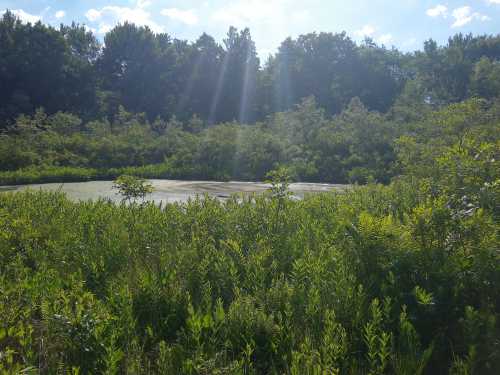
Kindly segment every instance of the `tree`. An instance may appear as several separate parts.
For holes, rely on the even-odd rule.
[[[127,175],[123,175],[114,180],[113,188],[117,190],[122,197],[122,202],[126,201],[130,204],[135,203],[137,199],[145,200],[144,199],[146,196],[154,191],[153,185],[147,182],[144,179],[132,176]]]
[[[500,96],[500,63],[497,61],[492,61],[486,57],[482,57],[475,65],[471,79],[470,90],[472,95],[489,99]]]
[[[184,84],[179,88],[180,93],[176,110],[176,117],[186,119],[195,114],[201,118],[208,120],[210,116],[213,99],[217,88],[217,84],[221,71],[221,67],[224,51],[220,45],[216,43],[212,37],[204,33],[191,45],[186,48],[184,56],[182,56],[183,64],[178,64],[182,70],[179,75],[183,77]]]
[[[147,27],[139,27],[133,24],[127,23],[117,26],[105,35],[105,46],[101,57],[98,62],[99,69],[103,80],[103,89],[118,94],[119,101],[127,110],[135,112],[146,112],[151,120],[159,115],[167,116],[172,112],[173,106],[171,96],[174,92],[172,85],[174,73],[173,68],[175,60],[170,39],[166,34],[156,35]]]
[[[251,37],[250,30],[247,28],[239,32],[236,28],[232,27],[228,31],[227,36],[224,40],[224,56],[220,72],[212,108],[212,115],[210,120],[227,121],[237,120],[242,123],[255,121],[256,111],[256,85],[260,63],[256,53],[255,45]]]
[[[0,43],[2,47],[0,51],[0,79],[2,86],[0,97],[2,108],[0,115],[3,118],[11,118],[20,113],[32,113],[36,107],[44,106],[48,112],[56,112],[65,101],[64,94],[65,79],[64,72],[67,55],[67,45],[64,39],[54,28],[45,26],[41,22],[24,24],[11,13],[6,12],[0,22]]]
[[[327,33],[312,33],[299,36],[296,40],[289,38],[282,43],[276,56],[266,66],[266,75],[273,84],[265,83],[266,91],[265,96],[273,105],[269,112],[289,109],[303,98],[313,94],[319,105],[331,114],[339,113],[353,97],[358,97],[371,109],[386,111],[394,101],[406,79],[401,66],[401,55],[395,50],[389,51],[368,40],[362,46],[358,46],[344,33],[337,34]]]

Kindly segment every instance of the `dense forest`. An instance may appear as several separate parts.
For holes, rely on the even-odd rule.
[[[81,24],[55,28],[39,23],[26,25],[7,11],[0,22],[0,184],[111,179],[125,175],[149,178],[271,180],[271,189],[262,195],[234,196],[224,202],[205,196],[182,203],[160,205],[141,200],[116,204],[106,200],[72,202],[64,194],[33,191],[18,193],[0,192],[0,374],[279,374],[296,375],[365,374],[370,375],[401,374],[497,375],[500,364],[500,36],[454,35],[444,47],[429,39],[421,52],[405,53],[366,41],[358,45],[345,34],[315,33],[287,39],[265,63],[260,62],[249,30],[230,29],[221,46],[207,34],[190,43],[128,23],[116,26],[101,42]],[[292,180],[354,184],[345,191],[310,195],[301,200],[292,197],[287,184]]]
[[[249,30],[230,29],[221,46],[206,33],[194,42],[183,41],[128,23],[117,26],[105,35],[103,44],[83,26],[74,24],[57,29],[40,23],[23,23],[7,11],[0,22],[0,132],[0,184],[31,182],[80,180],[116,177],[124,171],[146,177],[260,180],[277,165],[288,165],[295,179],[339,183],[377,181],[386,183],[402,171],[396,157],[399,138],[435,122],[446,108],[467,100],[477,100],[463,105],[485,116],[498,116],[496,98],[500,91],[500,36],[454,35],[445,47],[432,40],[426,42],[423,51],[404,53],[377,45],[369,39],[358,45],[345,34],[312,33],[283,41],[276,54],[261,65]]]
[[[159,117],[167,120],[175,116],[183,122],[195,115],[208,124],[236,121],[244,124],[263,120],[271,114],[288,110],[308,96],[314,96],[319,106],[332,116],[339,113],[357,96],[368,110],[386,113],[396,104],[426,104],[432,107],[461,101],[473,96],[488,98],[497,96],[500,85],[500,36],[477,36],[457,34],[443,47],[432,40],[426,40],[423,51],[405,53],[378,45],[368,38],[359,45],[344,33],[313,33],[283,40],[276,53],[263,62],[259,60],[250,31],[230,28],[221,45],[206,33],[193,42],[176,39],[167,34],[155,34],[149,28],[126,23],[117,26],[105,35],[102,43],[81,24],[63,25],[58,29],[40,23],[24,24],[11,13],[6,12],[0,22],[0,79],[2,83],[0,116],[3,128],[20,114],[33,114],[37,108],[44,108],[47,113],[70,112],[86,121],[98,118],[114,118],[122,105],[128,112],[145,113],[150,122]]]

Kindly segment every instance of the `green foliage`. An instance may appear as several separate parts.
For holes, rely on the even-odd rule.
[[[368,112],[359,101],[354,101],[339,118],[329,119],[312,99],[307,99],[293,111],[276,114],[264,123],[251,126],[229,123],[207,127],[201,126],[197,132],[183,130],[188,124],[174,119],[164,123],[160,118],[151,124],[143,115],[133,115],[122,108],[113,122],[93,121],[84,123],[76,116],[60,113],[50,116],[41,111],[33,116],[21,116],[6,134],[0,134],[0,156],[3,162],[0,168],[0,184],[12,184],[97,179],[112,179],[122,174],[134,175],[146,178],[264,180],[268,172],[282,165],[299,181],[328,181],[336,183],[354,182],[363,183],[374,180],[388,182],[395,171],[395,155],[392,143],[399,131],[393,129],[397,125],[384,120],[380,114]]]
[[[499,36],[454,34],[442,47],[432,40],[425,41],[423,49],[408,54],[376,43],[368,38],[358,44],[344,32],[336,33],[320,32],[308,33],[282,41],[276,53],[264,62],[259,60],[250,30],[230,27],[221,43],[204,33],[195,41],[182,40],[165,33],[155,33],[150,28],[126,22],[116,26],[105,34],[102,46],[96,36],[83,25],[74,23],[57,28],[40,23],[24,23],[8,10],[0,19],[0,58],[2,90],[0,94],[0,129],[4,129],[21,114],[32,114],[42,106],[50,115],[60,111],[72,112],[87,120],[105,118],[111,121],[120,116],[120,106],[136,113],[145,113],[149,120],[178,118],[184,121],[196,116],[207,124],[227,122],[254,123],[278,112],[290,110],[307,97],[314,96],[318,104],[329,115],[340,114],[353,98],[359,98],[369,110],[382,112],[406,121],[420,118],[430,109],[476,97],[492,99],[500,95]],[[185,125],[184,131],[197,132],[201,128],[195,122]]]
[[[343,193],[311,196],[299,201],[290,199],[286,191],[287,173],[282,168],[274,172],[275,194],[221,202],[208,198],[172,205],[114,205],[106,201],[72,203],[58,193],[30,192],[0,195],[0,334],[1,370],[7,373],[23,371],[90,373],[212,373],[371,374],[475,373],[494,374],[500,363],[498,343],[500,310],[498,302],[500,273],[498,251],[499,224],[495,206],[486,204],[464,215],[437,190],[403,179],[388,186],[370,185]]]
[[[288,189],[290,184],[290,172],[284,167],[280,167],[276,169],[271,171],[267,175],[268,180],[267,182],[271,184],[270,192],[272,197],[282,201],[291,195],[291,193]]]
[[[312,97],[304,100],[292,110],[275,114],[264,121],[251,126],[233,122],[209,126],[196,118],[182,122],[174,117],[167,121],[157,118],[152,124],[144,114],[131,114],[121,107],[113,120],[83,121],[76,116],[65,113],[50,115],[39,109],[33,116],[20,116],[7,132],[0,134],[0,184],[13,184],[43,182],[84,181],[91,179],[113,179],[123,174],[152,178],[236,180],[263,180],[269,172],[283,165],[298,181],[365,184],[373,182],[389,183],[392,178],[402,173],[417,178],[431,178],[433,189],[448,189],[447,193],[457,202],[462,199],[473,205],[483,205],[486,200],[494,207],[497,192],[498,134],[500,130],[500,102],[472,99],[435,110],[427,110],[411,121],[401,115],[401,105],[390,116],[368,111],[359,99],[354,98],[338,116],[328,117]],[[468,186],[464,192],[460,192],[464,184]]]
[[[122,201],[127,201],[130,203],[134,202],[138,199],[144,200],[146,196],[154,191],[153,185],[147,182],[144,179],[132,176],[126,175],[119,176],[114,182],[113,188],[117,190],[122,197]]]

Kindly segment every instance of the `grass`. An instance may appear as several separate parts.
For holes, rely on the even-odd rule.
[[[286,194],[270,194],[220,202],[209,198],[192,200],[185,204],[152,205],[148,204],[116,205],[106,201],[73,203],[58,193],[29,192],[0,194],[0,372],[12,374],[25,370],[37,373],[286,374],[368,374],[469,373],[494,374],[499,365],[500,272],[498,252],[499,225],[487,211],[478,209],[462,220],[440,197],[432,198],[409,184],[401,183],[386,187],[373,185],[346,192],[310,196],[301,201],[291,201]]]

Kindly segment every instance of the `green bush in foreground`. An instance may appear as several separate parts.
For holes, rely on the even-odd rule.
[[[205,197],[184,204],[158,205],[115,205],[107,201],[71,203],[62,194],[34,192],[0,195],[0,373],[145,374],[418,374],[422,373],[495,374],[500,366],[500,266],[498,248],[500,228],[490,208],[479,205],[466,214],[439,195],[432,198],[423,187],[401,181],[388,187],[371,186],[344,193],[311,196],[302,201],[292,201],[285,195],[231,199],[225,203]]]

